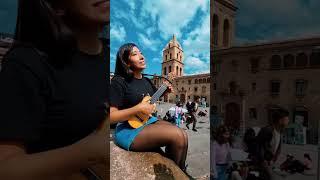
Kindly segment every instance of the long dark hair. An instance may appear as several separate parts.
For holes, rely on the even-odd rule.
[[[304,156],[306,158],[311,161],[312,161],[312,160],[309,154],[307,153],[305,153]]]
[[[220,145],[225,143],[230,143],[231,145],[231,138],[230,136],[228,140],[227,141],[227,142],[225,140],[223,134],[225,134],[227,132],[231,133],[230,132],[230,131],[228,127],[224,125],[222,125],[218,127],[216,133],[216,140]]]
[[[57,14],[55,10],[61,1],[59,0],[19,0],[18,5],[18,12],[15,35],[15,40],[13,48],[17,46],[24,45],[29,45],[34,47],[43,52],[49,56],[53,63],[58,64],[64,64],[73,54],[77,47],[76,40],[70,28],[67,26],[68,20]]]
[[[127,43],[123,45],[119,48],[119,49],[116,56],[116,60],[115,75],[118,75],[124,77],[122,78],[131,79],[133,76],[133,72],[131,68],[129,66],[129,57],[134,47],[138,47],[136,44],[132,43]]]
[[[279,109],[275,110],[272,114],[272,123],[274,124],[278,124],[280,119],[285,118],[283,117],[288,117],[289,115],[289,111],[283,108],[279,107]]]

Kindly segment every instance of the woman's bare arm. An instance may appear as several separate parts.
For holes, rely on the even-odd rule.
[[[151,104],[148,102],[142,102],[137,105],[126,109],[120,110],[116,107],[111,106],[110,109],[110,123],[113,124],[119,122],[123,122],[128,120],[131,116],[135,115],[140,112],[146,114],[151,114],[155,109],[155,104]]]
[[[140,112],[138,106],[134,106],[134,107],[126,109],[120,110],[118,108],[114,107],[110,107],[110,123],[112,124],[120,122],[126,121],[132,116]]]
[[[23,146],[18,143],[0,142],[0,179],[21,180],[38,180],[49,179],[53,177],[62,177],[77,173],[82,169],[100,163],[106,163],[107,154],[106,156],[107,149],[106,140],[107,138],[106,133],[97,132],[92,134],[74,144],[61,148],[33,154],[27,154]]]

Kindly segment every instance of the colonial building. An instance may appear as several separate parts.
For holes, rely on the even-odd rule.
[[[213,17],[218,21],[212,21],[213,31],[218,35],[214,35],[212,41],[214,48],[211,61],[212,65],[211,72],[213,76],[211,103],[217,108],[218,112],[224,120],[224,124],[239,130],[241,136],[247,127],[264,126],[270,122],[272,112],[282,106],[290,111],[290,124],[284,136],[284,143],[303,144],[317,144],[320,114],[320,87],[317,76],[320,75],[320,37],[287,40],[256,44],[236,46],[225,44],[222,42],[229,42],[229,38],[232,39],[234,32],[234,24],[225,25],[224,22],[234,22],[233,17],[229,15],[234,13],[236,9],[230,1],[216,0],[214,6],[220,10],[213,11]]]
[[[162,101],[167,102],[174,103],[178,101],[186,102],[186,101],[190,100],[192,101],[199,97],[201,98],[202,102],[206,102],[206,105],[209,105],[210,101],[210,73],[204,74],[191,75],[185,76],[184,73],[184,55],[183,50],[180,44],[177,40],[174,34],[169,43],[165,47],[163,51],[162,64],[162,72],[161,76],[166,77],[170,73],[174,75],[173,86],[174,92],[168,95],[163,97]],[[162,84],[162,79],[156,76],[152,79],[157,88]]]
[[[0,70],[1,68],[1,64],[3,57],[9,49],[13,41],[12,36],[12,35],[1,33],[0,34]]]

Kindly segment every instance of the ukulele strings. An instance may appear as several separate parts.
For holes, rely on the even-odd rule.
[[[162,84],[158,90],[152,97],[150,101],[151,104],[155,103],[155,102],[163,93],[167,89],[167,85],[163,84]]]

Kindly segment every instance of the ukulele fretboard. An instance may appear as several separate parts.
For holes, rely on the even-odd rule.
[[[162,95],[166,90],[167,89],[167,85],[166,84],[162,84],[160,87],[154,94],[151,98],[150,103],[152,104],[156,102]]]

